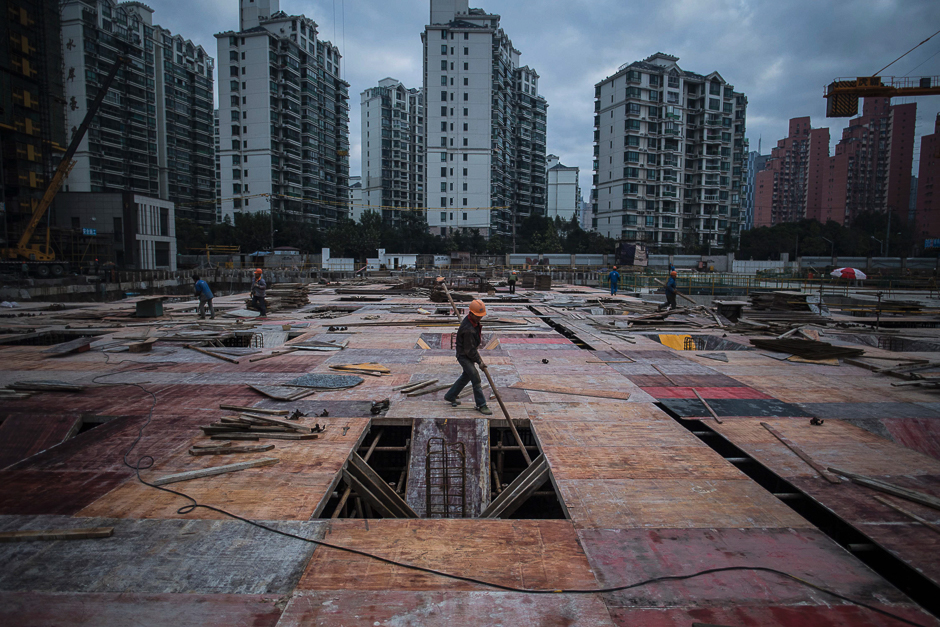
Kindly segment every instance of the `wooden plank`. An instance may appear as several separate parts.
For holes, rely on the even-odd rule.
[[[344,469],[342,473],[344,481],[353,488],[353,489],[360,498],[381,514],[383,518],[399,518],[380,498],[373,494],[369,487],[352,474],[348,469]]]
[[[266,466],[275,464],[279,462],[279,458],[262,458],[262,459],[243,462],[174,474],[156,478],[149,481],[151,484],[159,486],[178,482],[230,473],[252,468]]]
[[[241,411],[250,412],[256,414],[282,415],[286,415],[290,413],[289,410],[273,409],[269,409],[253,407],[225,404],[220,404],[218,408],[222,409],[236,411]]]
[[[196,346],[188,344],[184,344],[184,348],[190,349],[209,356],[229,362],[229,363],[238,364],[238,360],[234,359],[212,352],[208,351]]]
[[[715,412],[712,408],[702,397],[695,388],[691,388],[693,392],[698,399],[705,407],[714,419],[721,425],[722,421]]]
[[[417,340],[417,343],[420,348],[425,350],[429,350],[431,347],[423,339],[419,337]]]
[[[226,455],[238,453],[265,452],[274,448],[272,443],[267,445],[249,446],[226,446],[207,448],[191,448],[188,453],[194,456],[217,455]]]
[[[854,483],[903,498],[910,501],[916,502],[934,509],[940,510],[940,499],[925,493],[905,488],[886,482],[861,475],[847,472],[830,466],[828,470],[843,476],[849,479]]]
[[[490,386],[504,415],[512,433],[527,465],[531,465],[532,460],[521,438],[496,386],[494,381],[489,373],[488,368],[485,363],[481,363],[481,368],[490,384]]]
[[[290,349],[279,351],[273,352],[270,354],[262,356],[249,359],[249,362],[255,362],[295,352],[299,349],[295,348],[288,348]]]
[[[549,479],[549,467],[544,455],[540,455],[501,492],[484,510],[480,515],[481,518],[498,518],[502,516],[508,517],[522,505],[528,497]]]
[[[418,390],[419,391],[410,392],[405,395],[408,397],[415,397],[432,393],[447,389],[452,386],[445,384]]]
[[[216,434],[209,437],[214,440],[249,440],[270,439],[293,440],[314,440],[318,438],[318,434],[294,433],[253,432],[234,432],[223,434]]]
[[[312,428],[309,426],[301,424],[297,422],[287,421],[261,414],[253,414],[244,412],[243,415],[254,420],[273,425],[279,426],[301,433],[312,433]]]
[[[416,391],[420,389],[428,386],[439,381],[439,379],[431,379],[422,381],[417,383],[411,383],[404,386],[399,386],[392,389],[396,391],[400,391],[405,394]]]
[[[153,345],[157,342],[157,338],[149,338],[141,342],[135,343],[128,345],[128,349],[130,353],[138,353],[151,352]]]
[[[353,475],[357,477],[363,484],[367,485],[372,493],[377,497],[383,500],[384,504],[399,518],[418,518],[417,514],[395,491],[391,489],[382,477],[371,468],[354,450],[350,455],[347,467]]]
[[[7,388],[19,391],[50,391],[73,392],[81,392],[85,390],[85,386],[81,385],[52,381],[25,381],[12,383]]]
[[[876,495],[872,497],[877,501],[903,514],[927,527],[940,535],[940,526],[933,523],[906,509],[899,506],[879,496]]]
[[[592,390],[578,390],[557,386],[534,383],[523,382],[517,382],[509,386],[510,388],[570,395],[579,396],[625,400],[630,399],[630,394],[612,391]]]
[[[285,386],[263,386],[248,384],[248,387],[265,396],[274,400],[283,401],[295,401],[308,396],[315,394],[317,390],[302,388],[298,389]]]
[[[44,354],[54,356],[60,356],[72,353],[78,353],[85,352],[90,350],[90,344],[98,338],[95,337],[81,337],[73,340],[55,345],[41,352]]]
[[[762,426],[795,454],[815,470],[828,482],[834,484],[838,484],[842,483],[841,479],[832,475],[821,465],[815,461],[799,447],[767,423],[761,421]]]
[[[92,528],[64,529],[30,530],[21,530],[6,532],[0,532],[0,542],[45,541],[76,540],[106,538],[113,536],[113,527],[96,527]]]

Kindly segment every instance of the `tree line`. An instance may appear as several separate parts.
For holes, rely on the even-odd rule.
[[[741,233],[741,244],[735,258],[761,260],[778,259],[781,253],[788,253],[793,260],[797,256],[819,256],[876,257],[882,256],[882,251],[891,256],[912,256],[917,250],[914,228],[894,214],[889,225],[888,213],[870,211],[857,214],[849,227],[830,220],[824,224],[815,219],[806,219],[795,222],[753,229]]]
[[[297,221],[275,213],[273,217],[273,247],[291,246],[300,249],[303,253],[318,254],[323,247],[329,248],[332,256],[362,259],[373,256],[380,247],[392,252],[419,254],[446,254],[457,251],[479,254],[501,255],[513,252],[513,237],[495,236],[487,239],[476,229],[454,232],[444,237],[430,233],[422,215],[405,211],[399,226],[393,226],[375,212],[365,212],[359,224],[347,218],[324,231],[309,223]],[[243,254],[271,249],[272,219],[268,212],[234,214],[234,218],[204,228],[185,218],[176,218],[177,248],[180,254],[193,254],[207,246],[239,246]],[[515,249],[521,253],[611,254],[615,252],[616,240],[583,230],[574,218],[568,221],[540,216],[528,216],[516,228]]]

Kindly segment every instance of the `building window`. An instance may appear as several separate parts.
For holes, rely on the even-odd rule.
[[[447,79],[446,75],[442,75],[441,78],[441,85],[447,86]]]
[[[463,183],[463,191],[468,191],[468,185],[465,181],[465,183]]]
[[[465,86],[469,86],[469,79],[466,77],[464,77],[463,80],[463,85]]]
[[[448,69],[447,66],[447,62],[446,60],[442,60],[441,63],[441,69],[442,71],[446,71]]]
[[[468,138],[464,137],[466,138],[463,138],[463,145],[464,147],[468,147]]]
[[[469,70],[469,65],[466,61],[463,65],[464,72]]]
[[[447,55],[448,46],[446,44],[442,44],[441,47],[441,54],[443,55]]]
[[[441,222],[445,222],[447,219],[447,212],[442,211],[441,213],[440,211],[440,220]]]
[[[440,191],[442,192],[446,192],[447,190],[447,183],[445,182],[441,182],[440,187],[441,187]]]

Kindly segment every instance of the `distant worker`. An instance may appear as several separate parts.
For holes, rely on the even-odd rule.
[[[480,375],[476,368],[477,363],[483,371],[487,368],[479,352],[482,341],[482,319],[486,314],[485,304],[479,300],[473,300],[470,305],[470,311],[458,328],[456,339],[456,356],[463,372],[443,397],[455,408],[461,404],[456,398],[469,381],[472,385],[474,398],[477,410],[484,415],[492,415],[493,411],[488,408],[482,387]]]
[[[213,294],[207,283],[194,273],[192,277],[194,284],[194,294],[199,298],[198,314],[199,319],[205,319],[205,309],[207,304],[210,314],[210,320],[215,318],[213,299]]]
[[[266,304],[265,300],[266,288],[266,283],[263,277],[262,270],[259,268],[254,271],[254,281],[252,284],[250,294],[252,298],[252,304],[260,313],[261,317],[266,317]]]
[[[610,284],[610,292],[612,296],[617,294],[620,275],[619,274],[615,265],[612,270],[609,274],[608,277]]]
[[[508,281],[509,291],[510,294],[515,294],[515,288],[517,280],[517,272],[514,270],[509,273],[507,281]]]
[[[666,302],[664,307],[661,306],[660,309],[676,309],[677,307],[676,297],[677,291],[677,271],[673,270],[670,273],[670,277],[667,282],[665,288]]]
[[[21,271],[24,279],[28,279],[29,275],[29,267],[28,263],[24,262],[23,262],[21,266]]]

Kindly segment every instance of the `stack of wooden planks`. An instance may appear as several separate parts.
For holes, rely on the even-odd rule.
[[[317,439],[317,433],[325,429],[318,424],[312,427],[298,422],[283,419],[288,410],[259,410],[257,411],[242,411],[236,415],[230,416],[222,416],[219,422],[200,427],[204,434],[215,440],[257,440],[262,439],[307,440]],[[210,454],[208,453],[195,453],[191,454]]]

